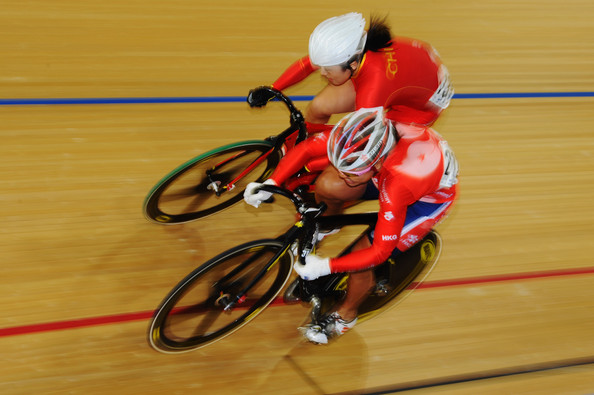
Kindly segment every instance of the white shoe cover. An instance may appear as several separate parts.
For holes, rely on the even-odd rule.
[[[311,326],[311,327],[306,328],[303,334],[307,340],[314,343],[323,344],[327,344],[328,342],[328,338],[326,334],[319,327],[315,326]]]

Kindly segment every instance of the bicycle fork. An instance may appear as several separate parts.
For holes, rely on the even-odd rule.
[[[283,244],[283,246],[255,276],[248,284],[235,295],[232,300],[225,296],[219,299],[218,302],[223,307],[225,311],[229,311],[238,304],[242,303],[245,299],[250,289],[261,280],[266,273],[275,265],[276,265],[283,255],[287,253],[292,246],[294,241],[295,241],[300,230],[296,225],[287,234],[286,240]],[[253,261],[259,257],[259,254],[251,257],[240,265],[226,277],[230,277],[239,272],[250,265]]]

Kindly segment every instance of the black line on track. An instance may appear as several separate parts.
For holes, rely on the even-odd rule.
[[[544,362],[535,364],[523,365],[469,373],[408,382],[387,386],[331,394],[333,395],[345,395],[349,394],[372,395],[377,395],[390,394],[414,390],[431,388],[476,381],[541,372],[594,364],[594,356]]]
[[[321,387],[297,364],[295,360],[288,355],[285,355],[284,358],[294,369],[313,390],[318,394],[325,394]]]

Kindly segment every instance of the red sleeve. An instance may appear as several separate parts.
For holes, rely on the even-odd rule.
[[[380,183],[386,186],[385,189],[380,186],[382,193],[380,193],[380,209],[378,215],[378,220],[375,227],[372,247],[365,249],[356,251],[340,257],[330,259],[330,265],[332,273],[364,270],[380,264],[386,261],[396,247],[405,222],[407,208],[414,200],[412,194],[398,182],[392,179],[392,182]]]
[[[316,69],[312,64],[310,60],[309,56],[305,56],[294,63],[272,84],[273,87],[281,91],[301,81],[313,73]]]
[[[293,148],[282,158],[277,167],[272,174],[270,178],[278,185],[280,185],[306,165],[310,163],[314,159],[323,161],[327,156],[327,142],[330,132],[316,134],[297,145]]]

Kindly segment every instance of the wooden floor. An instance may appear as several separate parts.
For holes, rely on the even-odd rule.
[[[401,390],[411,394],[594,394],[594,207],[594,3],[584,0],[552,1],[365,1],[281,3],[267,0],[206,2],[202,0],[144,1],[3,1],[0,12],[0,200],[3,208],[0,247],[2,304],[0,308],[1,394],[121,393],[226,394],[394,393]],[[245,329],[205,349],[181,355],[165,355],[152,350],[145,339],[149,315],[174,284],[204,260],[240,242],[277,235],[291,224],[292,212],[283,204],[256,210],[241,204],[213,217],[180,226],[161,226],[145,221],[140,210],[145,195],[160,178],[180,163],[209,149],[239,140],[264,138],[287,125],[287,114],[278,104],[254,111],[242,102],[139,103],[26,105],[23,99],[106,98],[232,98],[245,96],[249,88],[271,83],[286,66],[307,52],[307,37],[320,20],[354,10],[386,14],[395,34],[431,41],[449,68],[458,94],[435,127],[453,146],[461,165],[461,197],[451,216],[438,228],[444,239],[444,254],[425,284],[398,306],[363,324],[328,347],[307,345],[295,330],[307,313],[305,306],[272,306]],[[323,80],[316,75],[286,92],[310,97],[323,87]]]

